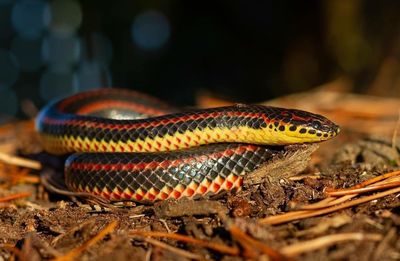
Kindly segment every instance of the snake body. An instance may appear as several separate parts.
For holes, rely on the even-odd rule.
[[[338,126],[322,116],[304,111],[257,105],[239,105],[205,109],[196,109],[179,112],[154,99],[131,91],[116,89],[100,89],[74,95],[51,104],[42,110],[37,119],[37,128],[41,136],[45,150],[54,154],[76,153],[69,157],[65,166],[66,186],[73,191],[88,192],[113,200],[153,201],[174,198],[188,197],[195,198],[218,193],[222,191],[241,187],[244,175],[254,170],[276,154],[277,148],[263,145],[282,145],[317,142],[333,138],[339,131]]]

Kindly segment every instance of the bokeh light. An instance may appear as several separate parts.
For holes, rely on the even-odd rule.
[[[18,99],[16,94],[14,90],[7,88],[9,89],[4,89],[0,90],[0,116],[15,116],[18,110]]]
[[[50,3],[48,10],[48,18],[50,22],[50,30],[54,33],[60,35],[67,35],[74,34],[79,27],[82,21],[82,12],[80,6],[78,2],[73,0],[55,0]]]
[[[75,74],[72,70],[58,70],[50,69],[43,74],[40,81],[40,94],[43,99],[48,101],[57,98],[63,97],[71,94],[77,91],[77,78]]]
[[[69,36],[63,36],[49,35],[43,40],[42,50],[43,60],[49,64],[54,67],[60,67],[71,66],[78,61],[80,53],[80,47],[79,38],[73,35]]]
[[[12,41],[11,48],[12,51],[15,55],[17,59],[21,69],[21,71],[30,72],[34,72],[40,69],[42,65],[42,61],[41,50],[42,44],[41,40],[33,40],[25,39],[17,37]]]
[[[18,77],[19,73],[19,66],[16,58],[14,54],[9,51],[4,49],[0,49],[0,89],[3,89],[14,84]]]
[[[13,6],[12,13],[12,23],[15,29],[20,36],[24,38],[31,39],[36,39],[40,37],[46,26],[45,15],[46,5],[43,1],[37,0],[23,0],[18,2]]]
[[[170,25],[168,19],[161,13],[157,11],[148,11],[138,15],[135,19],[132,26],[132,37],[135,44],[140,48],[149,50],[153,50],[161,48],[168,40],[170,36]]]

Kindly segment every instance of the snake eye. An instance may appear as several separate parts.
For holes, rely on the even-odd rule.
[[[322,126],[321,122],[319,121],[314,120],[314,121],[311,122],[311,127],[315,129],[316,130],[321,130]]]

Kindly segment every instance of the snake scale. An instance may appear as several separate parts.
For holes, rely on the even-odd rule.
[[[305,111],[257,105],[237,105],[205,109],[192,109],[181,112],[175,110],[156,99],[136,92],[120,89],[107,88],[82,92],[50,104],[42,110],[37,118],[36,125],[46,151],[55,154],[72,154],[67,160],[65,166],[65,182],[68,188],[74,191],[91,193],[114,201],[127,200],[150,202],[172,198],[178,199],[183,197],[196,198],[212,195],[231,189],[240,189],[245,175],[273,157],[278,146],[293,144],[318,142],[330,139],[338,134],[340,128],[325,117]]]

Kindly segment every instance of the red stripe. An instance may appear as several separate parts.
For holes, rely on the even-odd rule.
[[[126,120],[109,120],[110,122],[101,123],[83,118],[86,116],[81,116],[81,119],[70,119],[72,120],[57,119],[46,117],[42,120],[45,124],[54,125],[64,125],[81,126],[97,128],[112,129],[144,128],[150,127],[155,127],[166,124],[171,123],[185,122],[189,120],[197,120],[209,118],[215,118],[219,116],[226,116],[228,112],[205,112],[203,113],[195,114],[191,114],[175,118],[173,117],[167,119],[161,120],[157,120],[155,117],[155,120],[129,120],[134,123],[127,123]],[[251,113],[235,112],[231,112],[227,115],[241,117],[257,118],[262,117],[266,123],[269,123],[272,119],[267,118],[264,114],[260,113]]]
[[[112,164],[90,163],[72,163],[68,168],[75,170],[98,171],[102,170],[111,171],[141,171],[145,169],[149,169],[153,170],[159,167],[165,168],[168,167],[175,167],[179,165],[192,162],[192,161],[203,162],[209,158],[216,158],[229,157],[235,154],[242,154],[247,151],[254,151],[258,148],[253,145],[243,145],[233,149],[228,149],[224,151],[219,152],[215,152],[207,155],[206,154],[195,157],[184,158],[177,160],[166,160],[159,162],[155,161],[146,163],[136,163],[138,164],[130,163],[125,164],[121,163]]]
[[[296,121],[300,121],[309,122],[311,120],[310,117],[304,117],[298,116],[294,114],[291,116],[292,121],[293,120]]]

